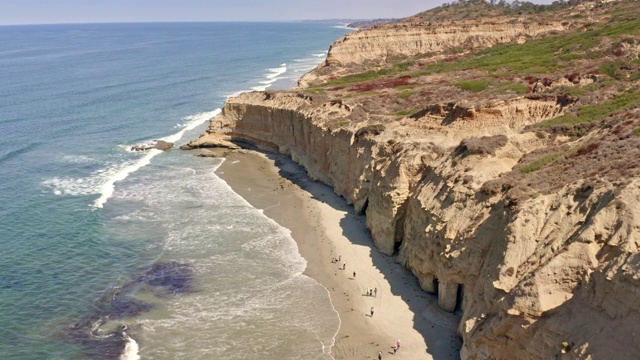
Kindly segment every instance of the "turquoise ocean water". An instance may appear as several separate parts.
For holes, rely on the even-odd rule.
[[[300,76],[324,59],[329,44],[350,30],[330,23],[152,23],[19,26],[0,27],[0,270],[0,359],[326,359],[340,321],[324,288],[301,273],[306,265],[289,233],[234,193],[214,172],[221,160],[197,158],[180,150],[132,152],[129,147],[162,138],[183,145],[204,131],[208,119],[217,114],[228,96],[241,91],[292,87]]]

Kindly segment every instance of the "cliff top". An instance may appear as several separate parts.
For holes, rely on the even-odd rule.
[[[327,100],[345,107],[350,111],[322,117],[326,126],[331,129],[350,128],[356,129],[379,124],[391,130],[385,135],[392,139],[417,137],[432,140],[442,146],[453,146],[466,137],[516,133],[534,133],[547,144],[522,158],[522,169],[514,174],[532,173],[531,168],[555,166],[555,173],[567,167],[565,154],[569,153],[581,160],[586,150],[576,152],[576,148],[588,147],[592,167],[600,160],[604,162],[607,144],[622,148],[640,148],[640,122],[637,115],[640,101],[640,8],[637,1],[619,1],[606,3],[577,1],[546,6],[527,3],[495,4],[472,0],[439,7],[393,24],[387,24],[349,34],[333,44],[327,61],[302,79],[298,92],[322,102]],[[618,135],[632,136],[618,144],[614,137],[601,134],[603,128],[615,128]],[[638,169],[632,160],[624,168]],[[558,186],[568,180],[556,177]],[[511,176],[514,182],[520,181],[519,176]],[[577,170],[575,177],[586,175]],[[531,192],[519,189],[518,194]],[[487,187],[495,190],[496,184]]]

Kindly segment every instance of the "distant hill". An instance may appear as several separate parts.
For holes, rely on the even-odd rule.
[[[369,28],[378,25],[380,25],[402,21],[402,19],[391,18],[387,18],[385,19],[362,20],[351,22],[346,26],[353,28],[362,29],[364,29]]]

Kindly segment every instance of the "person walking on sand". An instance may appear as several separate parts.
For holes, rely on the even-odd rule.
[[[397,351],[397,346],[394,345],[393,348],[393,354],[395,355]]]
[[[372,318],[374,314],[374,307],[371,307],[370,312]]]
[[[343,263],[343,270],[346,270],[346,263],[347,262]]]
[[[354,279],[356,277],[356,273],[354,270],[353,275]]]
[[[377,288],[374,288],[374,297],[377,297]]]
[[[382,353],[383,352],[379,351],[378,356],[378,360],[382,360]]]
[[[396,346],[398,350],[400,347],[400,340],[398,339],[396,343]]]

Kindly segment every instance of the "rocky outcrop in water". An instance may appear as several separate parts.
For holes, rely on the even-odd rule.
[[[131,147],[131,151],[145,151],[153,149],[157,149],[163,151],[164,151],[168,150],[172,148],[174,144],[173,143],[162,140],[155,140],[155,141],[149,144],[138,145],[134,146]]]

